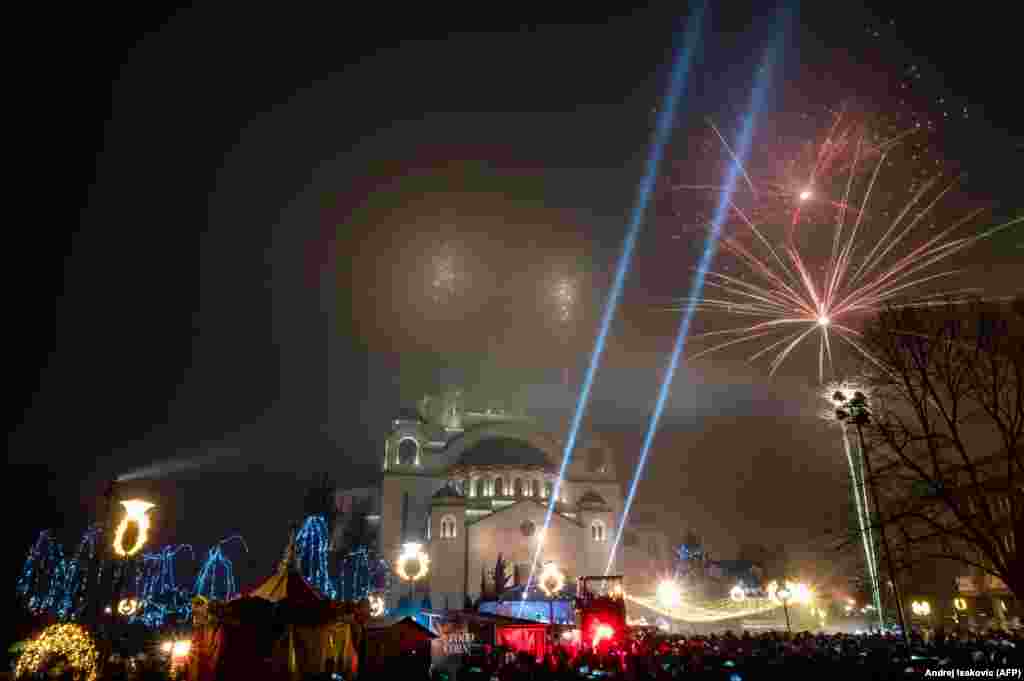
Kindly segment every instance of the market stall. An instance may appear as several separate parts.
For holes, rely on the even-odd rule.
[[[381,617],[371,620],[366,626],[366,658],[363,670],[370,675],[388,672],[399,672],[395,666],[403,667],[402,671],[421,670],[425,673],[429,670],[431,661],[431,642],[438,636],[409,617]]]
[[[358,649],[362,642],[364,624],[370,617],[367,603],[337,603],[324,598],[305,582],[294,567],[294,551],[291,545],[277,573],[252,590],[231,601],[222,602],[196,597],[193,607],[193,633],[188,676],[190,681],[226,681],[257,678],[271,680],[296,681],[307,674],[338,671],[352,677],[358,669]]]

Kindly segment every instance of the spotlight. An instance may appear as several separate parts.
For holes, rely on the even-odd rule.
[[[830,324],[830,320],[828,316],[822,315],[818,317],[817,322],[820,326],[825,327]]]
[[[805,202],[813,198],[813,192],[809,189],[804,189],[799,195],[800,201]]]

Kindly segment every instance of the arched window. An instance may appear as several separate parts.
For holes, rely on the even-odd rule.
[[[410,466],[415,464],[417,460],[419,447],[417,441],[411,438],[405,438],[399,442],[398,448],[397,459],[398,464],[405,466]]]
[[[455,516],[447,515],[440,520],[440,537],[443,539],[451,539],[456,537],[456,530],[457,526]]]
[[[535,478],[532,482],[531,496],[536,497],[540,497],[540,481]]]
[[[521,478],[516,478],[514,485],[514,495],[518,498],[523,496],[523,486]]]
[[[485,496],[485,482],[482,478],[478,478],[476,481],[475,497],[481,497]]]
[[[601,520],[594,520],[591,524],[591,532],[593,541],[601,542],[605,541],[606,536],[605,525]]]
[[[494,481],[494,496],[505,496],[504,484],[501,477],[497,477]]]

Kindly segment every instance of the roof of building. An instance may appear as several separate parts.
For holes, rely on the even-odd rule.
[[[464,502],[464,497],[451,485],[446,485],[433,494],[432,499],[436,502]]]
[[[482,440],[463,452],[459,460],[460,464],[469,465],[549,466],[548,458],[543,451],[520,439],[508,438],[490,438]]]
[[[604,499],[600,495],[593,491],[589,490],[579,498],[578,503],[581,505],[585,504],[602,505],[602,506],[607,505]]]

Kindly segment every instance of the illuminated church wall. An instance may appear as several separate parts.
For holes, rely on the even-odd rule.
[[[546,507],[540,504],[528,501],[504,509],[481,520],[468,527],[469,547],[468,591],[473,599],[480,597],[481,568],[488,574],[488,585],[491,589],[490,572],[494,569],[498,554],[501,553],[508,566],[508,575],[512,577],[514,564],[518,563],[528,568],[532,560],[540,530],[543,526]],[[577,577],[584,566],[578,562],[582,528],[566,518],[554,516],[548,529],[541,554],[541,562],[552,559],[567,574]],[[533,523],[531,537],[524,536],[524,523]]]

